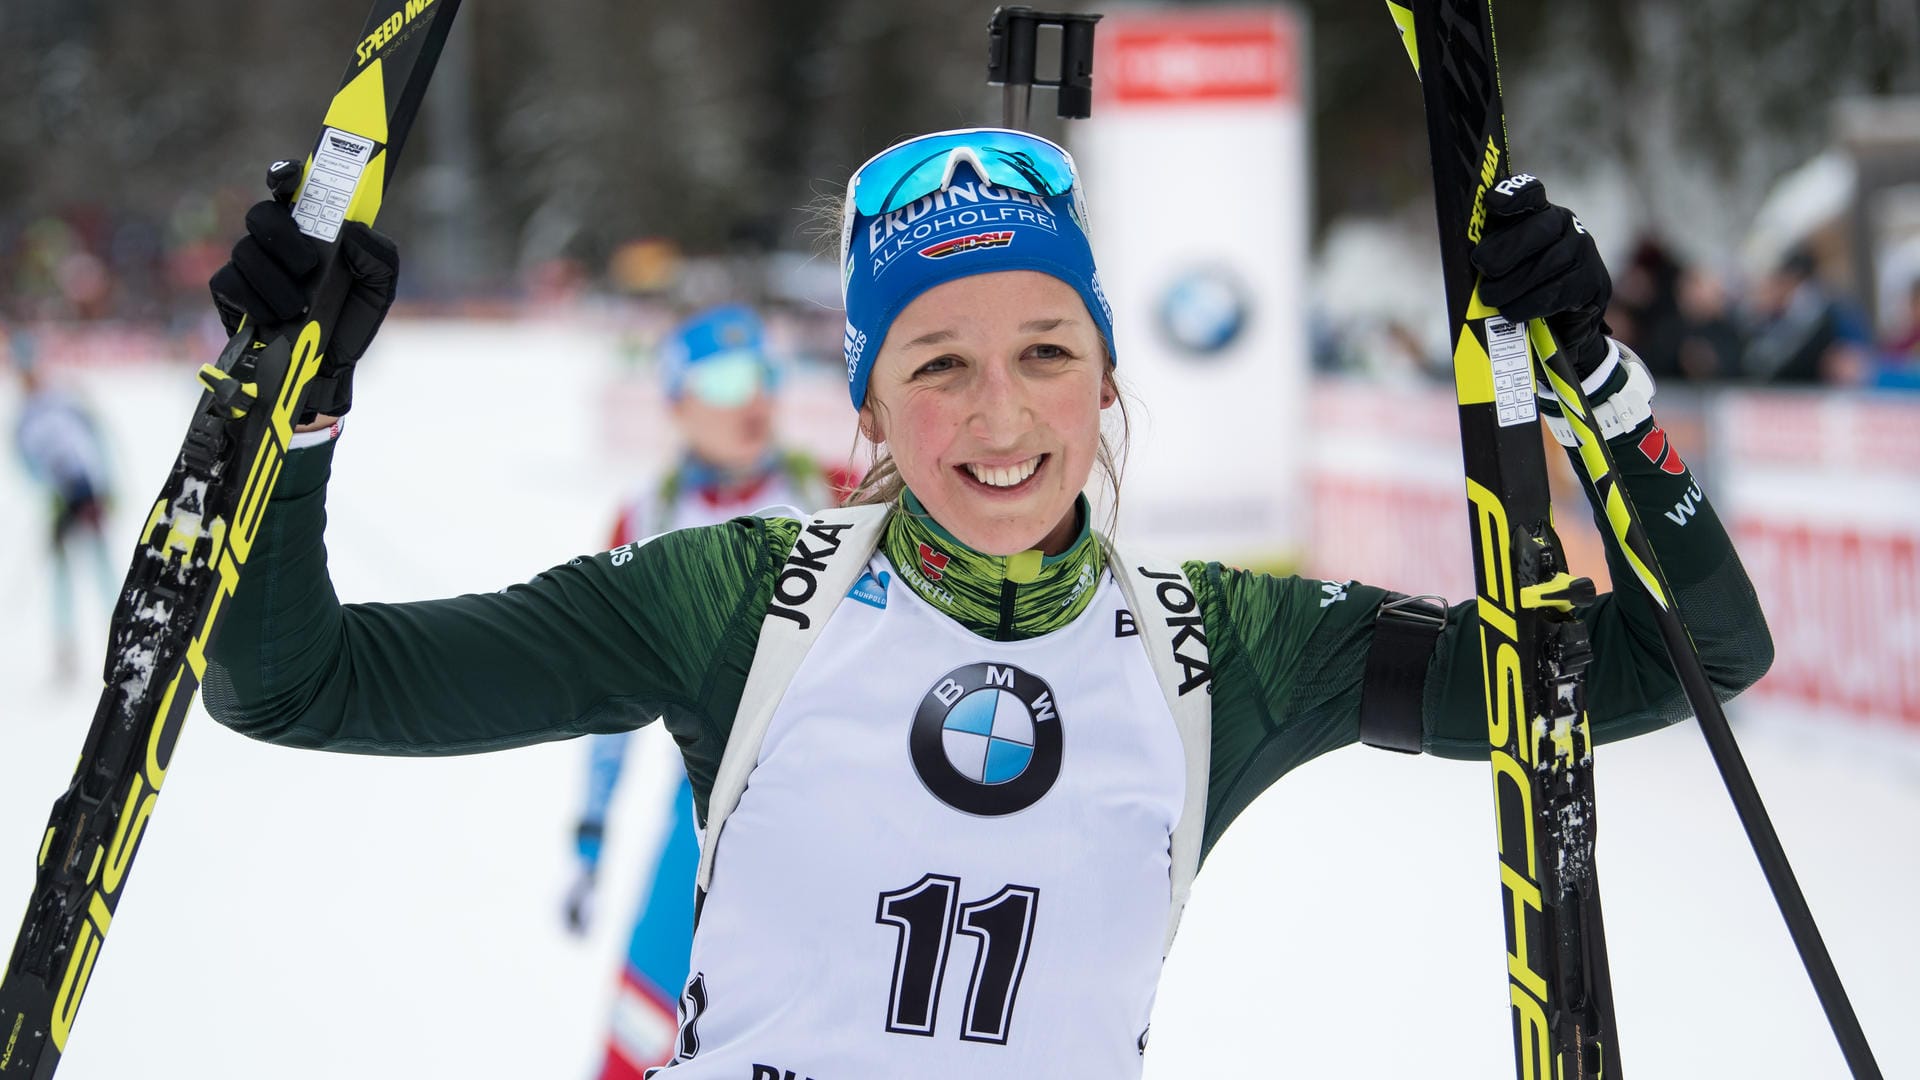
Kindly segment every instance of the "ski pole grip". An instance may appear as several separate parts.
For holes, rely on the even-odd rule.
[[[1042,18],[1029,7],[1023,6],[1003,6],[996,9],[990,21],[989,36],[989,85],[1030,86],[1034,84],[1037,30]]]
[[[1057,109],[1060,118],[1084,119],[1090,116],[1092,104],[1092,72],[1094,56],[1094,30],[1100,14],[1063,16],[1062,29],[1062,52]]]
[[[989,24],[988,84],[1006,88],[1008,126],[1021,126],[1025,118],[1025,93],[1035,86],[1052,87],[1058,91],[1057,114],[1062,118],[1074,119],[1090,117],[1092,102],[1092,78],[1095,26],[1102,15],[1039,11],[1023,6],[997,7]],[[1058,79],[1037,78],[1038,29],[1042,26],[1055,26],[1061,30],[1059,73]]]

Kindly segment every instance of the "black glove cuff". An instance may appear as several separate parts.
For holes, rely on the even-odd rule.
[[[302,407],[298,420],[300,424],[310,423],[320,415],[343,416],[351,409],[351,368],[342,370],[342,377],[318,375],[311,379],[304,390]]]

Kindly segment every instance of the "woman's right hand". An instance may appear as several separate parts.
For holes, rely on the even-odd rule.
[[[300,231],[291,211],[302,170],[301,161],[276,161],[268,170],[268,185],[273,197],[254,205],[246,215],[246,233],[234,246],[231,258],[208,282],[218,311],[229,334],[237,332],[244,318],[268,333],[306,317],[323,265],[324,247]],[[347,222],[336,240],[341,258],[352,278],[342,310],[338,313],[318,375],[307,386],[299,419],[300,431],[322,428],[351,409],[351,370],[371,342],[395,297],[399,261],[395,242],[360,222]]]

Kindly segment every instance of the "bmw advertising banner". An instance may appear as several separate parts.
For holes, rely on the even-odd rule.
[[[1305,301],[1308,219],[1306,23],[1302,14],[1289,7],[1230,8],[1184,7],[1115,10],[1098,26],[1093,118],[1070,127],[1071,148],[1087,181],[1095,252],[1114,312],[1119,374],[1138,402],[1121,503],[1122,531],[1136,547],[1174,556],[1216,558],[1268,567],[1294,563],[1307,536],[1304,454],[1309,367]]]

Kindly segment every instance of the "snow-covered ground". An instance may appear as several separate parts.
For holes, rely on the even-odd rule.
[[[648,736],[620,799],[598,923],[589,940],[572,941],[559,926],[583,750],[569,743],[462,759],[415,761],[310,754],[253,743],[196,715],[185,734],[60,1073],[67,1080],[394,1077],[588,1077],[645,846],[660,826],[665,740]],[[1164,978],[1146,1067],[1149,1077],[1496,1077],[1512,1074],[1488,777],[1484,767],[1351,749],[1310,764],[1266,795],[1231,829],[1202,874]],[[329,543],[335,580],[344,599],[408,599],[499,587],[599,545],[614,498],[647,464],[605,452],[597,435],[613,354],[604,341],[576,329],[395,323],[366,365],[336,470]],[[1601,862],[1624,1067],[1638,1080],[1661,1077],[1843,1077],[1845,1070],[1699,735],[1691,723],[1600,752]],[[1807,716],[1737,714],[1746,755],[1887,1076],[1920,1076],[1920,1044],[1905,1037],[1920,1006],[1920,757],[1910,739],[1862,735]],[[64,786],[93,707],[93,689],[51,680],[39,524],[7,529],[0,561],[0,681],[0,918],[24,903],[47,806]],[[87,371],[77,381],[113,426],[121,492],[114,523],[114,573],[171,455],[193,394],[190,369],[149,365]],[[0,470],[0,499],[30,507],[19,470]],[[96,665],[104,615],[93,612],[85,663]]]

